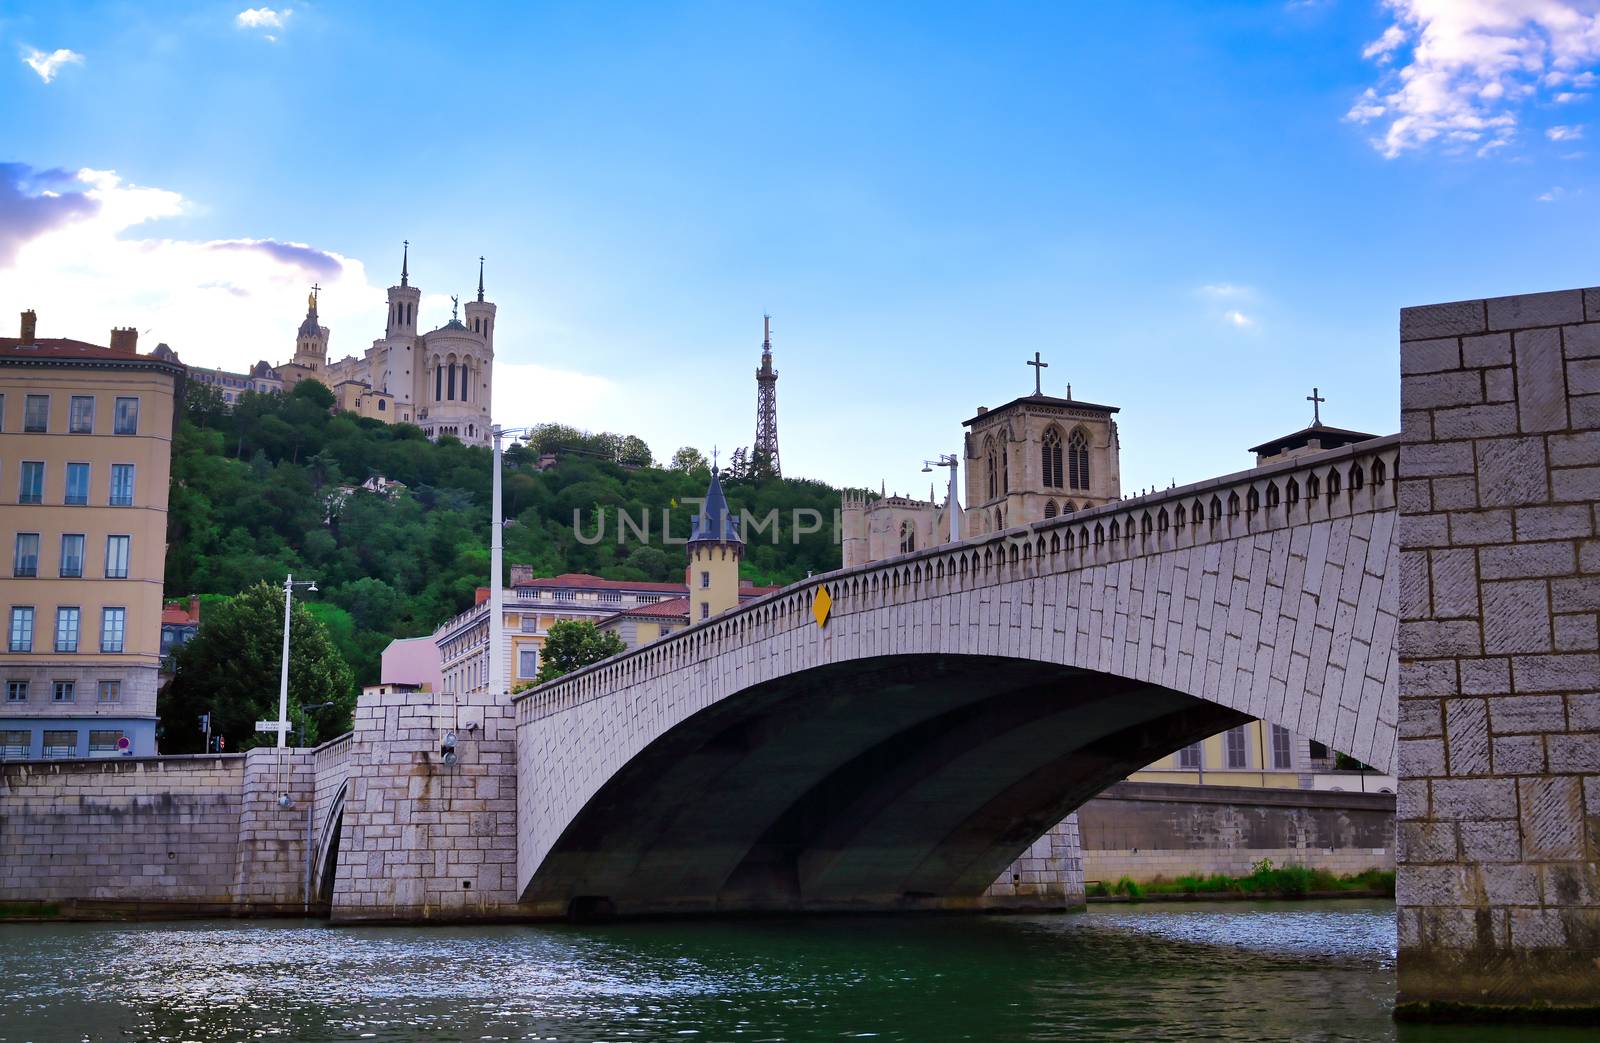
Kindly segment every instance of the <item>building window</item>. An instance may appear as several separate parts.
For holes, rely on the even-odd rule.
[[[992,499],[998,495],[999,487],[999,456],[991,440],[986,440],[985,449],[986,476],[988,497]]]
[[[700,576],[700,586],[703,590],[709,588],[710,584],[710,575],[709,571],[701,571]]]
[[[13,573],[15,577],[28,578],[37,577],[39,546],[39,533],[18,533],[15,540]]]
[[[1228,730],[1225,734],[1226,761],[1228,769],[1242,769],[1248,767],[1247,743],[1245,726],[1240,726]]]
[[[18,502],[22,504],[42,504],[45,464],[41,461],[23,461],[20,466]]]
[[[1289,770],[1292,766],[1292,759],[1291,738],[1289,730],[1279,725],[1272,725],[1272,745],[1273,767],[1279,770]]]
[[[135,464],[112,464],[109,505],[114,506],[132,506],[134,495]]]
[[[1078,429],[1073,432],[1067,445],[1068,479],[1070,488],[1087,491],[1090,487],[1090,473],[1087,438],[1082,430]]]
[[[909,522],[902,522],[900,528],[900,553],[909,553],[916,549],[915,531]]]
[[[386,411],[386,401],[381,399],[378,402],[378,411]]]
[[[709,602],[700,602],[700,619],[706,619],[709,617]]]
[[[118,752],[118,744],[125,734],[122,730],[89,730],[89,754]]]
[[[75,682],[68,680],[58,680],[53,683],[52,701],[56,703],[75,703]]]
[[[127,535],[112,535],[107,537],[105,578],[128,578],[131,537]]]
[[[1059,488],[1063,486],[1063,453],[1060,433],[1056,428],[1052,427],[1045,432],[1041,447],[1043,486],[1050,488]]]
[[[34,609],[29,606],[16,606],[11,609],[9,636],[9,652],[31,652],[33,648],[34,624]]]
[[[112,607],[103,609],[102,630],[100,648],[101,653],[120,653],[124,651],[124,642],[126,618],[126,609],[121,607]]]
[[[115,402],[114,429],[114,435],[136,435],[138,426],[139,401],[138,397],[118,397]]]
[[[1324,762],[1330,759],[1330,752],[1328,747],[1324,744],[1311,739],[1308,743],[1308,755],[1311,760],[1315,762]]]
[[[66,468],[66,485],[64,499],[65,505],[86,505],[88,501],[90,478],[90,465],[86,463],[67,463]]]
[[[1058,516],[1059,510],[1058,506],[1055,500],[1051,499],[1046,502],[1044,509],[1044,518],[1049,519],[1054,518]]]
[[[31,743],[31,732],[27,730],[6,730],[0,732],[0,758],[24,758],[29,755]]]
[[[1194,743],[1179,750],[1179,767],[1185,769],[1200,769],[1203,764],[1202,743]]]
[[[539,662],[539,652],[535,649],[518,649],[518,678],[531,679],[537,677]]]
[[[29,693],[29,682],[22,680],[9,680],[6,684],[6,702],[11,703],[27,702]]]
[[[69,433],[92,433],[95,399],[91,396],[72,396],[70,400],[69,421]]]
[[[45,395],[27,395],[25,399],[24,432],[29,433],[42,433],[47,432],[49,405],[49,397]]]
[[[75,755],[77,746],[77,730],[51,730],[47,729],[43,733],[43,743],[42,756],[46,758],[67,758]]]
[[[83,571],[83,562],[85,539],[84,534],[62,534],[59,573],[61,578],[81,578]]]
[[[98,702],[103,703],[121,703],[121,680],[100,680],[98,684]]]
[[[71,653],[78,651],[80,624],[80,609],[76,607],[58,607],[55,640],[55,652]]]

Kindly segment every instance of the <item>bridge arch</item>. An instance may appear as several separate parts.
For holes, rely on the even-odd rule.
[[[1368,482],[1339,496],[1245,513],[1237,508],[1259,481],[1309,480],[1309,468],[1289,463],[814,579],[633,654],[593,667],[518,698],[519,893],[535,910],[560,915],[573,903],[603,903],[622,912],[980,906],[989,883],[1036,837],[1107,784],[1176,749],[1255,716],[1282,725],[1384,769],[1394,761],[1398,569],[1391,488]],[[1154,509],[1207,499],[1209,525],[1135,532]],[[1325,475],[1350,465],[1354,451],[1317,459]],[[814,599],[825,589],[832,603],[825,626],[813,618]],[[1393,455],[1394,439],[1363,446],[1365,457]],[[1053,538],[1093,524],[1094,542]]]
[[[325,907],[331,904],[337,872],[341,835],[343,830],[344,814],[349,788],[349,779],[345,778],[340,784],[322,820],[320,834],[316,839],[312,868],[313,875],[311,893],[313,903]]]

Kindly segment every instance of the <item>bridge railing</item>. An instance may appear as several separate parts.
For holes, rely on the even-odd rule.
[[[647,678],[696,664],[723,652],[814,623],[810,608],[817,588],[827,587],[834,617],[935,597],[1005,581],[1086,568],[1359,514],[1394,510],[1401,436],[1391,435],[1232,474],[812,577],[700,623],[514,696],[519,723],[545,717]]]

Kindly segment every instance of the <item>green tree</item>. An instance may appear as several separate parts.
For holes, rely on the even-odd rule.
[[[164,753],[200,752],[203,741],[197,722],[200,714],[212,713],[212,733],[224,736],[229,751],[276,743],[275,735],[255,732],[256,720],[277,719],[283,618],[283,592],[267,582],[258,582],[227,602],[204,605],[198,634],[175,654],[175,673],[158,702]],[[299,745],[310,745],[349,729],[356,696],[352,671],[335,646],[326,626],[300,601],[292,609],[289,700],[291,718]],[[334,704],[308,713],[300,707],[330,703]]]
[[[685,446],[678,449],[673,455],[669,464],[671,470],[690,474],[701,473],[709,473],[710,463],[701,451],[691,446]]]
[[[559,620],[551,624],[543,649],[537,680],[542,683],[625,651],[627,647],[615,633],[600,631],[592,622]]]

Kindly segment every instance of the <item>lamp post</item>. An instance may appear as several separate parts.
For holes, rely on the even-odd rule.
[[[952,454],[941,454],[937,461],[926,461],[922,473],[932,473],[934,467],[949,467],[949,480],[947,506],[951,543],[959,542],[960,538],[956,491],[957,473],[959,462],[957,456]]]
[[[491,694],[498,698],[506,695],[504,648],[503,591],[502,584],[503,552],[502,479],[502,437],[508,435],[514,437],[526,435],[531,429],[524,427],[504,427],[495,424],[491,428],[493,442],[492,513],[490,598],[489,686]]]
[[[290,573],[284,583],[285,600],[280,683],[279,713],[277,723],[278,737],[277,748],[285,748],[287,744],[288,727],[288,693],[290,642],[290,626],[292,595],[296,587],[304,588],[309,592],[317,592],[315,581],[296,581]]]

